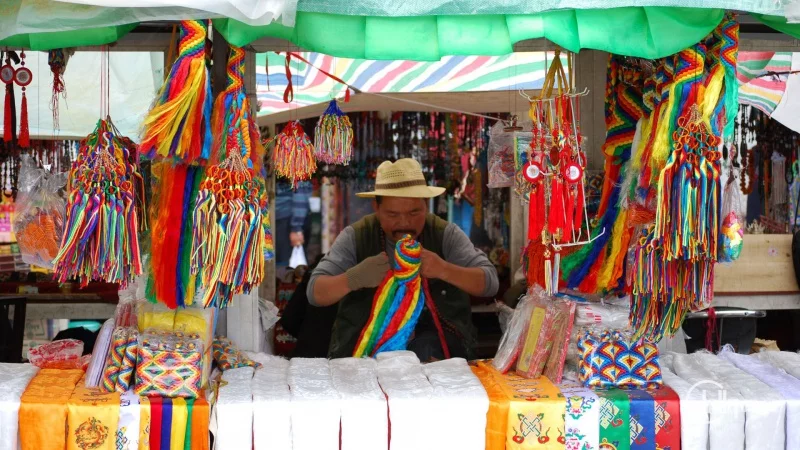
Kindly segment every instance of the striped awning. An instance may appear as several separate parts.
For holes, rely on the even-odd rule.
[[[257,58],[257,94],[260,107],[259,116],[330,101],[333,96],[341,97],[345,88],[342,84],[334,81],[311,65],[329,72],[364,92],[379,93],[427,93],[526,90],[535,90],[541,88],[546,74],[545,68],[554,57],[553,52],[522,52],[499,56],[449,56],[435,62],[403,61],[381,61],[341,58],[311,52],[300,54],[312,64],[310,65],[296,59],[290,61],[294,99],[292,103],[284,103],[283,95],[287,85],[285,70],[285,56],[274,53],[259,54]],[[567,67],[566,58],[562,63]]]

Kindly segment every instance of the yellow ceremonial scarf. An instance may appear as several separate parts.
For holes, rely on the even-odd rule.
[[[83,371],[76,369],[65,370],[53,369],[41,369],[31,381],[21,397],[19,416],[19,422],[20,442],[22,450],[65,450],[66,444],[65,425],[68,411],[67,404],[76,385],[83,375]]]
[[[510,401],[501,385],[495,378],[485,362],[481,361],[477,367],[472,366],[472,369],[483,385],[488,395],[490,402],[490,406],[487,414],[485,450],[505,450],[506,440],[506,433],[508,421],[508,414]]]
[[[86,388],[84,379],[81,379],[73,392],[68,404],[68,427],[67,450],[115,450],[116,436],[120,413],[120,392],[106,392],[97,388]]]
[[[566,407],[566,400],[558,388],[544,376],[534,379],[527,379],[511,373],[504,375],[488,364],[481,362],[478,366],[489,372],[487,376],[479,377],[486,387],[486,379],[490,379],[490,389],[499,400],[500,390],[509,402],[506,427],[504,435],[506,439],[506,448],[510,450],[565,450],[564,430]]]
[[[148,397],[140,397],[140,419],[139,442],[138,450],[149,450],[150,446],[149,444],[150,440],[150,435],[149,437],[151,415],[150,408],[150,402]]]
[[[171,428],[170,449],[161,449],[164,450],[184,450],[188,412],[186,400],[179,397],[172,399],[172,417]]]

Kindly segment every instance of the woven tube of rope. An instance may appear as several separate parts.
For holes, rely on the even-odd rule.
[[[449,353],[444,342],[444,337],[435,307],[427,287],[427,281],[420,276],[422,245],[407,234],[403,239],[397,242],[394,254],[390,262],[392,267],[376,291],[370,316],[360,336],[354,352],[354,357],[373,356],[384,351],[405,350],[424,306],[427,303],[433,317],[447,358]]]

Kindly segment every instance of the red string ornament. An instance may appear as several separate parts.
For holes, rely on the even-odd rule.
[[[15,70],[11,63],[10,53],[6,52],[5,64],[0,69],[0,79],[5,85],[4,108],[4,133],[3,138],[5,142],[12,142],[15,138],[15,128],[14,93],[13,89],[15,74]]]
[[[64,49],[56,49],[48,51],[48,64],[53,76],[52,87],[51,108],[53,116],[53,129],[60,129],[59,112],[59,97],[66,99],[66,88],[64,78],[64,74],[69,57],[74,50],[68,51]]]
[[[33,76],[31,71],[25,65],[25,53],[23,50],[20,55],[21,61],[21,66],[16,69],[14,76],[14,82],[21,87],[22,93],[20,117],[20,130],[19,132],[18,143],[21,148],[30,148],[30,138],[27,101],[26,88],[32,81]]]

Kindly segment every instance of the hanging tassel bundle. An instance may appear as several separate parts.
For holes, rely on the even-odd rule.
[[[314,156],[314,146],[298,121],[292,121],[287,123],[283,130],[274,137],[273,163],[277,175],[288,179],[294,189],[299,181],[308,180],[313,175],[317,168]]]
[[[315,152],[315,156],[317,160],[328,164],[337,164],[348,165],[351,158],[353,145],[353,130],[348,116],[339,108],[336,100],[331,100],[328,107],[318,121],[315,130],[315,140],[314,144]]]
[[[391,269],[376,290],[370,316],[358,339],[353,357],[372,357],[381,352],[405,349],[417,323],[423,307],[427,305],[434,320],[446,358],[449,358],[449,352],[446,344],[436,308],[428,289],[427,280],[420,276],[422,246],[409,235],[407,235],[397,242],[395,252],[391,260]]]
[[[77,277],[83,287],[93,280],[119,283],[123,289],[134,276],[141,274],[141,263],[137,230],[138,220],[135,205],[135,192],[133,174],[139,172],[128,161],[120,140],[114,133],[114,128],[110,121],[100,120],[95,131],[82,141],[78,159],[74,162],[69,175],[67,214],[64,234],[59,252],[53,262],[56,279],[62,283]]]
[[[16,130],[16,117],[14,93],[14,80],[15,70],[11,63],[11,52],[5,51],[5,64],[0,69],[0,80],[5,84],[4,105],[4,129],[3,138],[4,142],[11,142],[16,138],[15,134]]]
[[[161,157],[172,157],[182,162],[193,163],[209,159],[211,144],[211,126],[210,122],[212,102],[211,87],[206,61],[206,22],[198,20],[186,20],[180,22],[180,38],[177,58],[167,78],[162,86],[154,106],[145,118],[140,152],[150,158]]]
[[[271,254],[268,205],[266,191],[261,183],[255,179],[252,169],[247,169],[245,161],[249,155],[242,155],[233,136],[240,128],[234,126],[228,134],[227,157],[223,162],[208,169],[206,177],[202,182],[193,212],[194,222],[191,257],[192,274],[200,276],[204,287],[203,303],[206,307],[215,306],[224,308],[231,302],[234,294],[247,293],[262,282],[265,271],[265,261]]]
[[[227,80],[226,89],[217,98],[214,103],[212,121],[211,121],[214,132],[214,141],[210,161],[216,162],[226,159],[224,139],[226,135],[225,130],[231,130],[236,128],[235,132],[242,155],[249,155],[248,166],[257,174],[261,173],[264,156],[264,149],[261,142],[257,124],[251,113],[251,107],[244,84],[245,66],[245,50],[239,47],[231,46],[226,68]],[[239,121],[234,124],[234,120]]]
[[[32,81],[33,76],[31,71],[25,65],[25,51],[20,52],[21,66],[16,69],[14,76],[14,82],[21,87],[22,97],[20,107],[20,127],[18,139],[18,144],[20,148],[30,148],[30,137],[27,98],[26,91],[27,87]]]
[[[55,49],[48,51],[48,64],[53,75],[51,103],[50,107],[53,115],[53,129],[60,129],[59,114],[59,97],[66,98],[66,88],[64,78],[64,74],[69,56],[70,52],[64,49]]]

